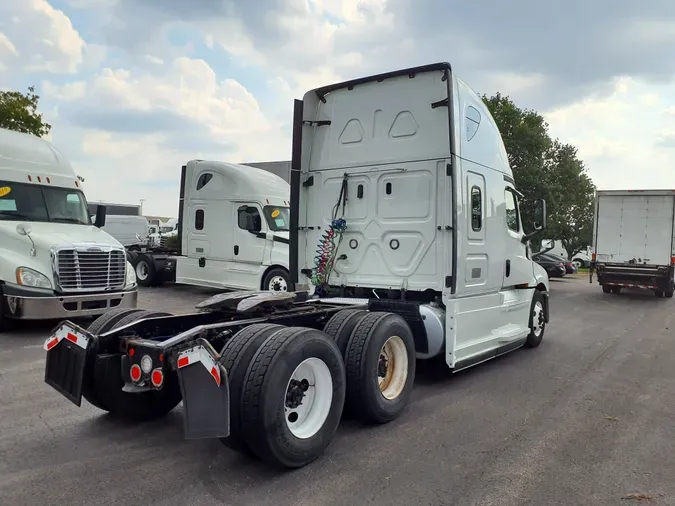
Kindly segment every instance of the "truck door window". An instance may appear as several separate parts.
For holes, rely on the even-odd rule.
[[[477,186],[473,186],[471,190],[471,223],[473,231],[477,232],[481,230],[482,226],[482,194],[480,188]]]
[[[200,190],[212,179],[213,175],[210,173],[205,173],[201,175],[200,176],[197,183],[196,190]]]
[[[242,206],[238,208],[238,226],[242,229],[254,233],[260,232],[262,229],[261,225],[262,221],[260,214],[257,208],[252,206]]]
[[[203,230],[204,226],[204,218],[205,218],[203,209],[197,209],[195,213],[195,229],[198,230]]]
[[[511,230],[518,233],[520,229],[519,224],[519,220],[517,202],[517,198],[514,192],[507,188],[505,192],[506,210],[506,221],[507,227]]]

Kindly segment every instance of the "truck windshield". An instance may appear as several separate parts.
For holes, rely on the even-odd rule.
[[[290,207],[266,206],[263,209],[265,217],[271,231],[289,231],[290,217]]]
[[[30,184],[0,181],[0,220],[7,221],[25,221],[71,223],[91,225],[91,220],[87,211],[87,205],[83,194],[80,190]]]

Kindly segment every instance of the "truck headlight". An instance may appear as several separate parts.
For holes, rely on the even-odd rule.
[[[52,283],[46,276],[35,270],[25,267],[19,267],[16,271],[16,279],[18,284],[24,286],[38,288],[52,289]]]
[[[128,288],[134,287],[136,285],[137,281],[135,270],[132,265],[128,262],[126,264],[126,271],[125,286]]]

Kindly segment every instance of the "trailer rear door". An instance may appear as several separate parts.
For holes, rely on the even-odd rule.
[[[595,250],[598,262],[621,263],[635,263],[655,265],[669,265],[672,257],[674,198],[673,194],[648,194],[644,193],[622,194],[598,194]]]

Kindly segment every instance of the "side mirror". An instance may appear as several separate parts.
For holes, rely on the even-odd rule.
[[[546,228],[547,216],[546,201],[543,199],[538,199],[534,201],[534,227],[536,231],[541,231]]]
[[[255,234],[261,231],[260,223],[256,223],[256,216],[250,213],[247,213],[246,218],[246,228],[250,233]]]
[[[105,205],[97,205],[95,219],[94,224],[97,228],[101,228],[105,226],[106,218],[106,213],[107,209]]]
[[[538,199],[534,201],[533,209],[534,213],[534,231],[530,233],[526,234],[522,237],[522,242],[527,243],[532,237],[545,230],[546,226],[546,217],[547,213],[546,208],[546,201],[543,199]]]
[[[20,224],[16,226],[16,232],[20,235],[24,236],[28,236],[32,231],[31,227]]]

